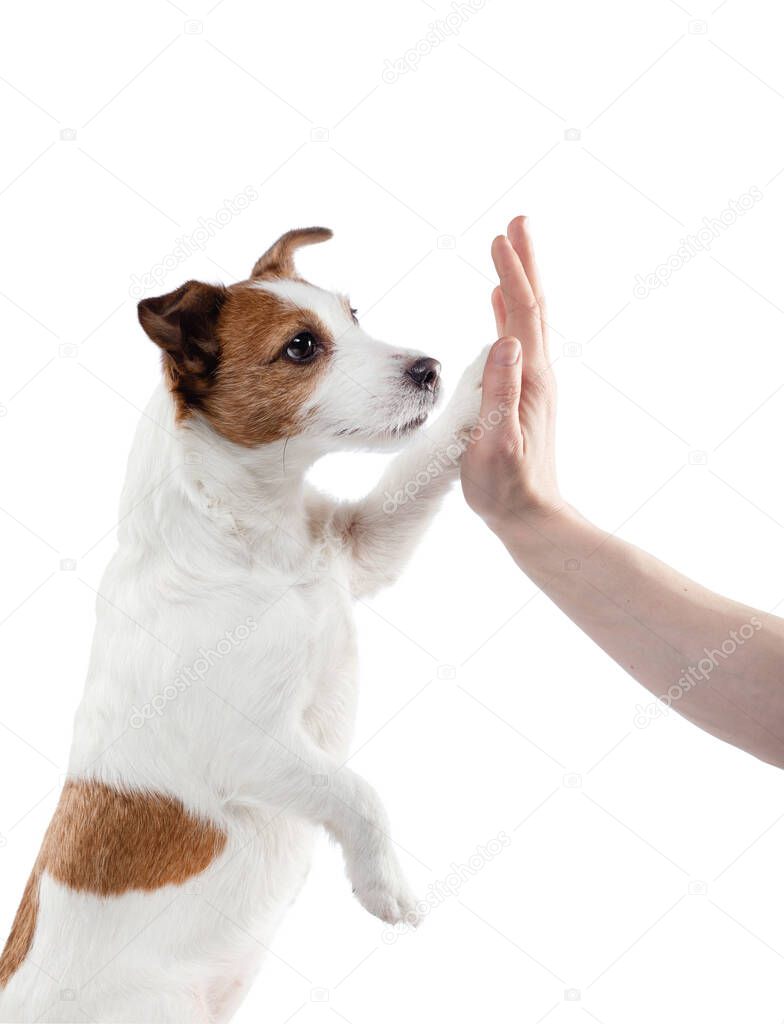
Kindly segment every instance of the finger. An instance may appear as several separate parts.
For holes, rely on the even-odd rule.
[[[549,362],[545,299],[539,271],[535,256],[528,218],[523,216],[518,216],[511,221],[507,230],[507,235],[520,260],[530,284],[540,310],[542,345],[542,352],[545,361]]]
[[[522,348],[517,338],[506,336],[499,339],[491,348],[484,370],[482,385],[481,420],[496,441],[518,446],[522,441],[518,412],[522,382]]]
[[[533,243],[527,218],[523,216],[518,216],[511,221],[507,230],[507,235],[520,260],[537,301],[540,307],[544,307],[544,297],[542,285],[533,247]]]
[[[526,308],[535,302],[535,296],[526,275],[521,261],[510,241],[505,235],[499,235],[492,242],[491,253],[508,313],[512,313],[521,307]]]
[[[502,292],[499,285],[492,291],[491,301],[496,327],[496,332],[499,337],[504,334],[506,317],[506,311]]]
[[[492,244],[492,256],[499,279],[506,312],[505,331],[519,339],[523,347],[523,357],[527,366],[534,368],[546,365],[544,353],[540,312],[534,293],[517,253],[506,236],[498,236]]]

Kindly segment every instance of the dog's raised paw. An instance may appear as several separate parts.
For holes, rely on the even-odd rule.
[[[478,423],[482,395],[481,391],[484,369],[491,346],[487,346],[463,372],[452,397],[439,421],[450,442],[463,438]]]
[[[482,350],[464,370],[455,390],[455,396],[473,397],[477,391],[481,390],[485,366],[492,346],[487,345]]]
[[[416,909],[416,900],[407,888],[394,889],[383,886],[377,886],[355,891],[355,894],[364,908],[370,913],[386,923],[393,925],[403,923],[415,928],[421,921],[421,916]]]

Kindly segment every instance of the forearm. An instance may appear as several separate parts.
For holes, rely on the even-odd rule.
[[[496,530],[519,566],[586,634],[648,690],[707,731],[767,761],[784,766],[784,620],[714,594],[648,554],[604,532],[569,509],[531,525],[513,517],[510,524]]]
[[[357,595],[369,594],[394,581],[402,571],[441,504],[441,500],[457,479],[459,471],[457,451],[434,445],[423,436],[416,439],[408,450],[393,461],[375,488],[364,499],[340,509],[336,527],[345,537],[354,568],[353,589]]]
[[[480,385],[486,354],[485,349],[464,372],[449,403],[436,421],[414,437],[408,447],[391,462],[379,483],[367,497],[341,510],[338,521],[347,542],[354,566],[354,589],[357,594],[369,593],[396,579],[414,551],[422,535],[437,511],[443,498],[459,476],[461,459],[469,444],[471,431],[477,423],[480,401]]]

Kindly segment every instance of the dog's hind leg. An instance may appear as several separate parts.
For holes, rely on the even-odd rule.
[[[206,998],[209,1014],[210,1024],[228,1024],[245,999],[257,974],[261,958],[261,950],[255,949],[246,955],[239,954],[236,959],[226,966],[225,970],[208,984]]]
[[[210,1024],[228,1024],[246,997],[255,977],[255,971],[244,974],[240,973],[233,977],[222,980],[220,984],[215,984],[208,995],[209,1017]]]
[[[114,997],[105,996],[96,1000],[77,997],[75,1001],[64,1003],[58,1000],[39,1016],[14,1018],[20,1021],[35,1019],[43,1024],[50,1024],[91,1020],[105,1024],[176,1024],[213,1024],[207,1004],[201,995],[186,993],[179,995],[161,992],[134,993],[126,991]]]

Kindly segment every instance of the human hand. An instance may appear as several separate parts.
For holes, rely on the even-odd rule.
[[[462,456],[461,481],[466,502],[499,535],[528,526],[536,531],[538,523],[560,511],[564,506],[557,484],[554,451],[556,401],[555,384],[547,352],[547,337],[543,296],[526,219],[521,216],[510,222],[506,235],[497,236],[492,245],[492,257],[500,280],[491,297],[499,339],[491,349],[484,371],[479,436]]]

